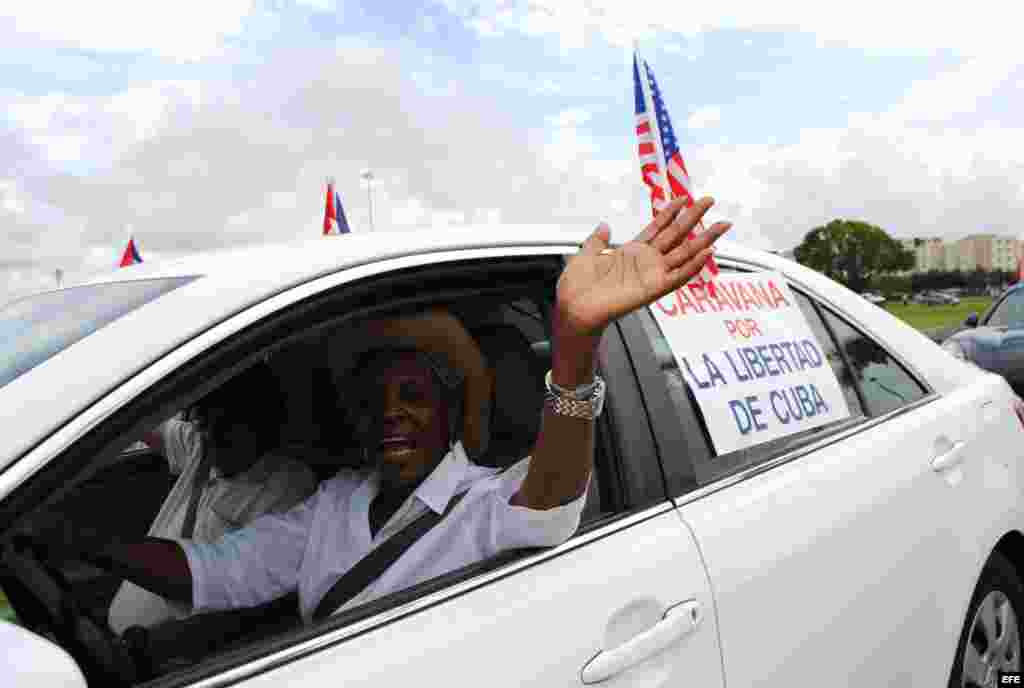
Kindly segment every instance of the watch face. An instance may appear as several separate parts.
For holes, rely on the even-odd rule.
[[[546,377],[546,383],[551,391],[562,396],[567,396],[580,401],[585,401],[591,398],[594,392],[599,385],[600,378],[596,375],[593,382],[583,384],[571,389],[568,389],[554,383],[551,379],[551,372],[549,371]]]

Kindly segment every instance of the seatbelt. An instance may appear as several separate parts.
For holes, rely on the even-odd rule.
[[[313,620],[320,620],[330,615],[365,589],[396,561],[424,535],[441,521],[453,509],[467,492],[462,492],[453,497],[442,514],[429,510],[376,548],[359,561],[336,581],[321,600],[313,614]]]
[[[191,493],[180,537],[186,539],[191,539],[193,535],[197,518],[197,513],[200,499],[210,472],[211,462],[208,457],[208,452],[204,451],[191,482]]]

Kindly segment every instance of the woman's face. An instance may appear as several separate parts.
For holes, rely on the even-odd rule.
[[[425,478],[447,453],[448,411],[440,387],[431,370],[410,353],[396,355],[387,359],[374,361],[362,376],[364,404],[361,425],[364,444],[371,459],[380,470],[384,483],[393,486],[410,486]]]

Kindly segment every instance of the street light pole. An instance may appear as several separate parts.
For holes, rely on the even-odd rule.
[[[368,202],[369,208],[369,216],[371,231],[374,231],[373,210],[373,206],[372,185],[374,178],[372,170],[367,169],[362,171],[361,178],[367,181]]]

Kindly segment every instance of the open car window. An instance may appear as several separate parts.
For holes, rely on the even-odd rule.
[[[203,519],[233,534],[261,517],[260,509],[248,508],[266,496],[275,469],[265,468],[244,477],[250,498],[224,498],[226,478],[212,471],[202,475],[198,462],[176,475],[169,470],[167,458],[137,442],[152,425],[224,386],[256,366],[267,366],[280,388],[283,404],[275,420],[280,440],[270,453],[303,467],[287,473],[286,486],[311,474],[314,488],[336,479],[341,472],[365,471],[345,410],[352,397],[334,372],[330,346],[355,326],[350,314],[379,316],[392,312],[377,287],[353,298],[341,293],[306,311],[299,322],[289,313],[279,314],[258,338],[225,343],[225,354],[214,351],[152,392],[153,399],[139,399],[94,433],[119,432],[81,443],[55,462],[52,480],[61,474],[62,493],[45,488],[46,471],[24,487],[38,491],[37,506],[18,517],[20,531],[37,534],[69,524],[131,538],[145,535],[178,538],[192,509],[195,533],[202,531]],[[36,565],[8,558],[0,570],[0,585],[7,593],[20,623],[48,635],[69,650],[96,686],[116,674],[132,685],[152,680],[174,684],[217,671],[211,667],[286,641],[281,638],[315,635],[319,626],[300,622],[293,597],[240,618],[190,616],[186,610],[173,609],[175,616],[133,633],[111,626],[111,609],[124,594],[124,581],[93,566],[75,561]],[[434,279],[425,289],[422,278],[405,280],[392,292],[403,313],[431,302],[422,296],[447,290],[445,305],[461,320],[495,368],[496,383],[487,450],[473,462],[500,471],[528,455],[539,428],[544,374],[550,367],[549,301],[560,265],[552,259],[505,277],[492,269],[475,278]],[[493,560],[481,561],[359,605],[320,624],[333,629],[456,583],[528,554],[529,550],[504,552]],[[582,526],[609,515],[608,485],[601,471],[607,462],[606,436],[599,433],[595,472],[583,507]],[[69,599],[83,620],[78,629],[53,628],[55,609]],[[132,593],[126,604],[138,604],[139,620],[153,619],[153,599]],[[157,530],[172,511],[180,515],[170,530]],[[195,421],[190,415],[177,415],[168,421],[183,426]],[[264,515],[289,513],[281,504],[261,510]],[[266,402],[266,395],[252,394],[251,409]],[[425,304],[402,302],[403,293]],[[200,486],[195,502],[187,496]],[[302,505],[297,492],[291,503]]]

